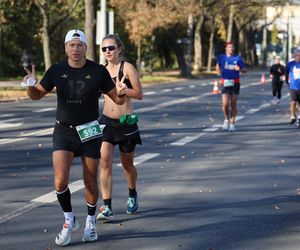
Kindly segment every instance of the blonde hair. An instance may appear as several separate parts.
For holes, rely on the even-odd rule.
[[[121,48],[120,56],[124,54],[123,53],[124,47],[122,42],[119,36],[117,35],[119,34],[110,34],[106,36],[102,39],[102,44],[104,40],[110,39],[114,40],[118,48]]]

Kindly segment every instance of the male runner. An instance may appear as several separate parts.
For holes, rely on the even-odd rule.
[[[223,130],[235,131],[235,121],[237,113],[237,101],[240,89],[240,72],[246,73],[247,71],[246,67],[242,59],[239,55],[234,55],[234,44],[231,42],[227,42],[225,48],[225,53],[218,56],[216,67],[217,72],[219,77],[221,75],[222,93],[222,109],[225,118],[223,126]],[[231,106],[231,112],[229,111]]]
[[[124,87],[121,87],[123,83],[117,80],[117,85],[113,83],[109,74],[105,67],[88,60],[85,57],[87,47],[85,34],[79,30],[70,30],[65,37],[65,50],[67,59],[50,67],[45,74],[40,82],[36,84],[35,67],[32,67],[32,73],[28,68],[24,68],[28,75],[24,77],[22,84],[27,86],[27,94],[33,100],[37,100],[42,98],[56,87],[57,99],[57,106],[56,119],[53,137],[53,154],[54,184],[58,200],[63,211],[65,219],[65,222],[61,231],[57,236],[55,240],[56,244],[64,246],[69,244],[71,240],[71,233],[79,228],[79,224],[72,211],[71,200],[71,194],[68,186],[70,169],[74,157],[80,156],[83,168],[83,177],[86,190],[85,195],[88,214],[86,219],[86,223],[82,240],[86,242],[97,240],[96,220],[95,215],[98,192],[97,178],[98,174],[98,166],[100,154],[101,134],[101,130],[97,121],[99,114],[98,99],[101,92],[107,95],[118,104],[124,104],[124,97],[118,97],[118,95],[123,95]]]
[[[286,80],[289,85],[291,102],[290,100],[290,125],[294,124],[297,121],[297,125],[299,128],[300,126],[300,118],[297,120],[296,109],[296,105],[298,102],[298,109],[300,109],[300,50],[298,49],[297,49],[294,54],[294,60],[290,61],[287,65],[286,70]]]
[[[283,82],[285,79],[285,68],[280,62],[280,58],[281,57],[277,56],[275,58],[275,63],[271,66],[270,71],[270,76],[272,80],[272,90],[273,98],[271,102],[273,104],[279,104],[281,99],[281,91],[283,83]]]

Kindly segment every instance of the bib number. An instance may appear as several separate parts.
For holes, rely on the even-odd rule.
[[[102,132],[104,128],[103,125],[101,128],[97,120],[94,121],[81,125],[77,126],[76,125],[76,129],[82,143],[83,142],[90,141],[90,140],[103,136],[103,134]]]
[[[225,79],[224,82],[224,87],[233,87],[234,85],[234,80],[230,79]]]

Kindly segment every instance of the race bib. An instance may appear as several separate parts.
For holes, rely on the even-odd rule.
[[[105,126],[106,125],[102,125],[100,126],[97,120],[90,122],[82,125],[76,126],[76,129],[81,141],[81,142],[85,142],[103,136],[103,134],[102,132]]]
[[[234,80],[232,79],[225,79],[224,82],[224,87],[233,87],[234,85]]]
[[[296,65],[293,70],[294,78],[296,80],[300,79],[300,69],[298,68],[296,68]]]
[[[285,76],[283,75],[281,76],[280,77],[280,81],[285,81]]]

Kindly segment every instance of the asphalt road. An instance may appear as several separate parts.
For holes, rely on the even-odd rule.
[[[136,149],[136,162],[139,176],[138,189],[140,200],[140,208],[137,214],[128,216],[125,212],[128,192],[116,151],[113,172],[114,179],[113,196],[113,209],[116,218],[110,223],[97,222],[99,238],[98,242],[88,244],[81,242],[86,213],[86,206],[83,196],[82,171],[79,159],[75,159],[72,168],[70,183],[73,209],[81,225],[81,229],[72,235],[72,244],[66,249],[103,249],[107,250],[158,249],[195,249],[199,250],[240,249],[300,249],[300,197],[299,140],[300,130],[295,126],[289,126],[289,99],[287,87],[283,88],[283,101],[278,105],[270,105],[271,95],[271,84],[260,85],[260,72],[250,72],[242,77],[242,86],[238,104],[239,108],[239,119],[236,132],[223,131],[220,127],[223,121],[220,105],[220,95],[212,95],[213,79],[192,80],[184,82],[147,86],[144,90],[144,101],[134,102],[135,110],[141,115],[139,124],[144,144]],[[53,175],[51,163],[51,135],[55,117],[55,97],[51,96],[39,101],[22,100],[18,102],[0,103],[0,249],[58,249],[54,242],[55,235],[61,230],[64,218],[53,192]]]

